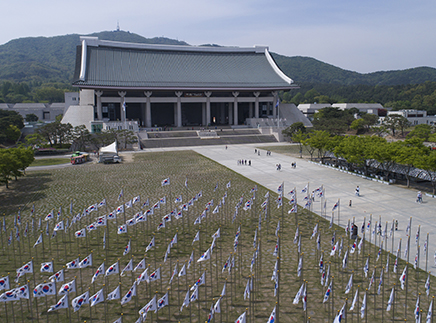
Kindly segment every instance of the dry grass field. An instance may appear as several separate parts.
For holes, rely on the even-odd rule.
[[[397,273],[393,273],[394,255],[382,252],[377,262],[377,257],[381,236],[376,234],[377,247],[365,240],[361,252],[350,253],[354,240],[349,239],[343,229],[335,226],[329,229],[329,222],[299,206],[297,214],[287,214],[291,207],[286,199],[282,207],[277,207],[278,191],[269,191],[269,201],[266,207],[261,206],[268,191],[255,183],[191,151],[135,154],[132,160],[116,165],[86,164],[50,170],[27,172],[26,176],[12,183],[10,191],[3,189],[0,194],[1,212],[6,220],[6,231],[1,230],[1,249],[0,276],[10,276],[11,289],[19,286],[14,282],[17,268],[33,259],[34,272],[19,279],[19,285],[28,284],[31,294],[35,286],[48,280],[52,273],[40,273],[41,262],[53,261],[54,272],[64,269],[65,283],[75,279],[77,291],[69,295],[70,308],[47,312],[61,297],[57,295],[0,303],[0,322],[113,322],[122,316],[122,322],[136,322],[139,316],[138,311],[156,295],[158,299],[168,292],[169,305],[148,314],[146,322],[207,322],[211,306],[217,301],[226,282],[226,293],[221,300],[221,313],[215,313],[212,322],[234,322],[242,312],[247,311],[247,322],[265,322],[278,301],[279,322],[333,322],[335,316],[346,302],[346,322],[369,322],[413,321],[417,294],[421,293],[420,304],[424,321],[433,293],[428,297],[425,291],[426,273],[413,270],[413,263],[408,266],[407,291],[400,288],[399,278],[405,266],[404,261],[399,261]],[[132,258],[134,266],[145,258],[149,274],[160,267],[161,279],[149,283],[143,282],[137,285],[136,296],[122,306],[119,299],[103,302],[91,307],[85,303],[76,313],[71,306],[72,299],[87,291],[92,295],[103,288],[105,296],[119,286],[123,298],[142,271],[98,277],[92,285],[91,277],[104,261],[106,268],[118,261],[121,271]],[[85,238],[75,238],[74,233],[138,196],[140,201],[97,230],[87,231]],[[128,233],[117,234],[117,228],[140,211],[144,212],[165,196],[166,202],[143,222],[128,227]],[[54,226],[61,221],[71,223],[75,216],[105,198],[107,203],[52,237]],[[199,287],[199,299],[179,312],[186,292],[204,272],[206,282]],[[157,228],[163,217],[195,197],[199,192],[203,193],[178,220],[174,216],[161,230]],[[334,283],[328,302],[322,303],[327,286],[322,286],[319,262],[322,253],[325,269],[330,266],[330,280]],[[65,264],[79,257],[80,261],[90,254],[93,259],[92,266],[81,269],[66,269]],[[307,281],[307,311],[303,310],[302,300],[296,306],[292,302],[303,281]],[[219,228],[222,235],[218,238],[210,260],[200,262],[196,261],[212,244],[212,236]],[[192,252],[195,259],[185,275],[169,281],[176,264],[179,272],[188,261]],[[280,263],[278,297],[274,295],[274,282],[271,278],[277,259]],[[342,242],[342,250],[330,258],[332,235]],[[277,239],[275,232],[280,219],[280,258],[273,255]],[[229,256],[235,257],[235,266],[230,273],[222,268]],[[17,225],[21,239],[17,242],[14,222],[19,209],[21,213],[21,224]],[[395,288],[395,303],[388,313],[386,308],[392,288]],[[377,293],[380,273],[387,263],[389,256],[389,270],[384,271],[380,294]],[[252,290],[249,298],[243,299],[248,279],[253,279]],[[311,237],[316,223],[320,237],[320,249]],[[164,262],[164,257],[172,238],[177,233],[178,239]],[[360,319],[360,308],[366,291],[367,305],[364,318]],[[355,311],[349,311],[356,289],[360,289]],[[350,294],[343,293],[351,274],[354,278]],[[199,224],[194,223],[213,199],[213,203]],[[234,252],[235,234],[240,226],[239,244]],[[154,236],[156,246],[146,253],[146,247]],[[348,266],[342,269],[343,257],[348,249]],[[294,239],[298,225],[301,252]],[[366,290],[374,269],[375,279],[370,290]],[[32,247],[42,232],[44,243]],[[52,209],[55,215],[53,220],[43,221]],[[123,252],[130,239],[131,251],[123,257]],[[364,275],[363,268],[369,258],[368,278]],[[251,198],[252,208],[244,211],[243,206]],[[300,256],[303,264],[300,277],[297,272]],[[161,181],[170,178],[170,185],[162,186]],[[250,266],[257,247],[258,253],[253,266]],[[241,199],[242,203],[235,216],[235,207]],[[414,250],[415,240],[412,236],[410,250]],[[173,203],[181,195],[184,203]],[[200,241],[192,242],[199,231]],[[390,243],[389,231],[384,243]],[[57,213],[61,207],[61,215],[57,221]],[[13,240],[7,244],[12,231]],[[56,283],[58,291],[63,283]],[[148,199],[150,205],[142,207]],[[32,204],[36,211],[31,215]],[[220,203],[217,213],[213,212]],[[231,187],[225,187],[230,180]]]

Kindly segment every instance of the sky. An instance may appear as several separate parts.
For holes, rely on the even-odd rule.
[[[161,36],[184,41],[191,45],[216,44],[227,46],[250,47],[257,45],[269,46],[270,51],[287,56],[306,56],[348,70],[364,73],[391,70],[400,70],[422,66],[436,67],[436,0],[368,0],[364,1],[348,0],[262,0],[152,0],[78,0],[72,1],[54,0],[15,0],[2,6],[2,21],[3,29],[0,34],[0,45],[17,38],[43,36],[48,37],[69,34],[88,34],[101,31],[115,30],[119,21],[120,29],[149,38]]]

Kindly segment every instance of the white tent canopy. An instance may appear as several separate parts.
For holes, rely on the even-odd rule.
[[[99,150],[99,154],[113,154],[117,155],[118,153],[117,147],[117,143],[116,141],[111,144],[107,146],[103,147],[102,146]]]

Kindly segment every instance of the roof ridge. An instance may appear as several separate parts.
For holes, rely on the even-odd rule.
[[[85,40],[87,46],[92,46],[97,47],[101,46],[110,47],[122,48],[141,49],[156,50],[173,51],[186,51],[190,52],[194,51],[205,52],[236,52],[247,53],[245,52],[263,53],[268,50],[268,46],[239,47],[235,46],[222,46],[218,47],[212,46],[173,45],[161,44],[134,43],[117,41],[101,40],[98,37],[82,36],[80,38],[81,41]]]

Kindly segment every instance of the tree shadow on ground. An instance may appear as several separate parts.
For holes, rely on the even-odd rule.
[[[33,203],[38,200],[46,198],[46,194],[41,192],[47,189],[47,183],[52,181],[50,172],[39,172],[37,173],[29,173],[15,181],[16,180],[12,180],[7,190],[4,186],[0,190],[0,198],[1,212],[7,215],[13,213],[17,213],[19,208],[20,209],[29,213]]]

